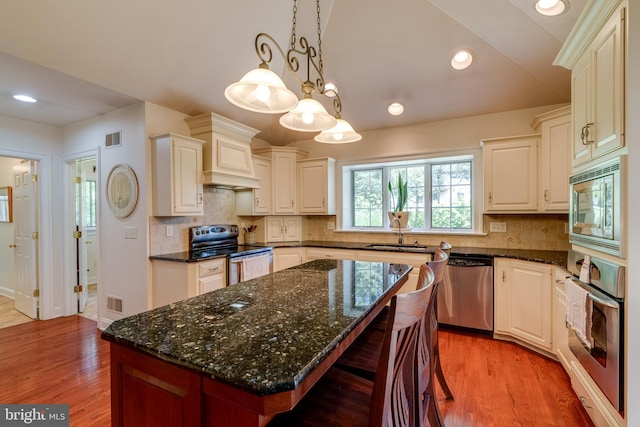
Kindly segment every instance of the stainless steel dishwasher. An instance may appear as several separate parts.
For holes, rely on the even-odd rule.
[[[468,256],[451,254],[443,281],[438,290],[437,299],[438,321],[440,325],[445,325],[472,330],[478,332],[492,334],[494,326],[493,301],[494,286],[493,281],[493,257],[478,255]]]

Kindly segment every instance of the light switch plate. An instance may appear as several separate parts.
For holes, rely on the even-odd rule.
[[[133,226],[134,227],[125,227],[125,239],[137,239],[137,227]]]

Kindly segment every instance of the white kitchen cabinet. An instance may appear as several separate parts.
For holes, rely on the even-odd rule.
[[[270,215],[272,212],[272,164],[271,159],[265,158],[258,156],[253,156],[255,176],[259,179],[259,188],[240,190],[236,191],[236,215],[246,216],[265,215]]]
[[[553,336],[552,340],[553,344],[553,352],[561,363],[567,373],[571,368],[570,364],[571,358],[571,352],[568,343],[568,330],[566,324],[566,292],[565,284],[566,278],[571,275],[562,268],[556,267],[554,273],[553,313]]]
[[[625,25],[626,2],[623,3],[604,24],[591,43],[586,48],[575,64],[571,67],[573,121],[572,152],[572,165],[575,167],[624,146],[624,102],[625,38],[626,34]],[[575,31],[571,34],[586,36],[583,31]],[[568,39],[569,44],[576,45],[576,41]]]
[[[170,133],[151,137],[152,145],[153,185],[153,216],[191,216],[203,214],[203,194],[202,149],[204,141],[176,134]]]
[[[301,218],[298,216],[284,217],[274,216],[266,217],[267,231],[267,242],[276,242],[301,241]]]
[[[532,124],[533,128],[541,132],[540,159],[538,170],[539,174],[538,212],[569,213],[569,178],[571,167],[570,157],[571,145],[571,105],[537,116]]]
[[[281,270],[299,265],[303,263],[305,249],[301,247],[294,248],[274,248],[273,253],[274,253],[273,260],[273,273]]]
[[[553,267],[545,264],[501,258],[495,258],[494,263],[494,303],[495,335],[506,335],[516,338],[546,351],[552,351],[552,281]]]
[[[485,206],[485,212],[489,213],[504,212],[520,212],[525,211],[536,212],[538,208],[538,146],[540,139],[540,134],[518,136],[502,138],[488,139],[482,141],[483,151]]]
[[[277,215],[289,215],[297,213],[297,161],[306,157],[308,153],[297,148],[283,147],[270,147],[266,148],[254,150],[254,154],[269,158],[272,160],[272,214]]]
[[[297,162],[298,174],[297,172],[298,213],[303,214],[318,214],[331,215],[335,214],[335,159],[329,158],[322,158],[318,159],[306,159]]]
[[[350,260],[355,260],[357,251],[344,249],[317,248],[311,247],[307,247],[306,252],[305,261],[310,261],[320,259]]]
[[[226,258],[222,257],[198,262],[180,262],[157,260],[152,260],[153,287],[152,300],[154,308],[179,301],[208,292],[225,287],[227,282]]]

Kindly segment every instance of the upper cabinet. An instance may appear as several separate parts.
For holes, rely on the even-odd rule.
[[[591,160],[624,146],[624,95],[625,85],[624,76],[626,52],[626,28],[626,1],[614,0],[604,0],[600,2],[594,2],[568,38],[554,63],[572,70],[572,121],[573,125],[572,148],[572,166],[578,167]]]
[[[297,165],[298,169],[297,181],[298,197],[298,212],[302,214],[335,214],[335,159],[329,158],[318,158],[298,161]]]
[[[520,212],[524,211],[535,212],[538,208],[538,144],[541,136],[536,134],[513,137],[482,140],[483,148],[484,170],[485,212],[491,213],[498,212]]]
[[[571,105],[537,116],[531,126],[541,132],[541,142],[539,152],[539,177],[538,206],[540,212],[550,212],[567,213],[569,209],[569,179],[571,164],[570,160],[571,144]]]
[[[185,119],[191,131],[191,136],[204,140],[203,155],[204,183],[211,185],[218,185],[235,188],[259,188],[259,181],[255,174],[251,148],[251,141],[257,130],[214,113],[207,113]]]
[[[194,216],[203,214],[202,151],[204,141],[180,135],[170,133],[151,137],[152,145],[153,185],[153,216]]]
[[[253,156],[254,167],[256,178],[258,178],[260,187],[258,188],[236,191],[236,214],[245,216],[260,215],[269,215],[272,211],[272,163],[271,159],[258,156]]]
[[[306,157],[308,153],[298,148],[280,147],[268,147],[266,148],[254,150],[254,154],[272,159],[272,214],[279,215],[283,214],[288,215],[295,214],[297,210],[297,161]]]

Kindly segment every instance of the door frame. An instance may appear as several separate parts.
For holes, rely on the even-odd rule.
[[[63,230],[62,237],[64,258],[63,265],[63,285],[61,291],[68,316],[77,314],[77,296],[73,289],[73,285],[76,281],[76,252],[75,239],[67,238],[72,235],[76,225],[72,214],[75,210],[74,200],[75,194],[72,179],[76,174],[75,161],[89,157],[95,157],[96,163],[96,203],[97,225],[96,231],[98,244],[96,249],[98,260],[100,260],[101,247],[100,194],[101,185],[100,174],[100,148],[63,155],[62,179],[63,207]],[[97,291],[97,311],[98,325],[101,318],[101,291]],[[101,263],[98,261],[97,276],[97,282],[101,284]]]

